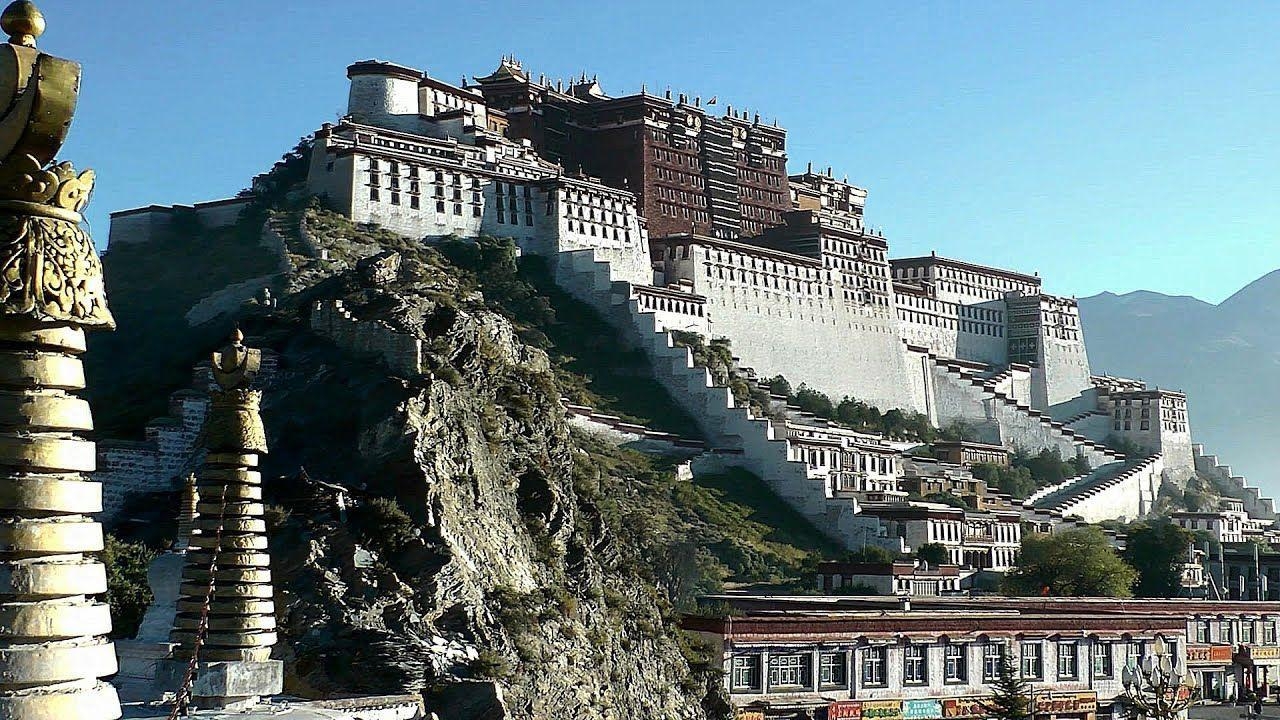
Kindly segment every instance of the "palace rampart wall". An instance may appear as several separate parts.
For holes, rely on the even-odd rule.
[[[422,373],[422,341],[418,338],[396,330],[378,321],[361,321],[339,300],[317,301],[311,310],[310,329],[348,352],[377,357],[390,369],[402,377],[409,378],[415,377]]]
[[[823,267],[819,261],[734,243],[705,244],[701,239],[686,243],[665,239],[655,246],[662,251],[662,278],[667,282],[686,281],[695,293],[705,297],[712,336],[730,338],[736,355],[763,377],[782,374],[797,386],[803,382],[836,400],[849,395],[882,408],[924,409],[922,398],[914,393],[907,375],[905,354],[890,308],[846,302],[837,281],[839,273]]]
[[[202,229],[213,229],[231,226],[237,222],[242,212],[251,202],[252,198],[230,198],[189,205],[176,205],[170,206],[154,205],[111,213],[108,247],[129,244],[148,243],[171,232],[174,221],[186,221]]]

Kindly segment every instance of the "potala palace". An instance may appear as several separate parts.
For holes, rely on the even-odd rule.
[[[905,552],[929,542],[945,544],[955,564],[998,571],[1012,564],[1025,522],[1043,529],[1079,522],[1140,518],[1152,512],[1162,487],[1179,490],[1194,475],[1215,478],[1235,500],[1229,507],[1176,516],[1186,527],[1265,535],[1276,521],[1272,502],[1193,442],[1184,393],[1092,372],[1075,299],[1045,293],[1041,276],[938,256],[891,258],[889,241],[863,221],[867,191],[823,169],[788,174],[785,129],[747,110],[670,92],[609,96],[593,76],[566,81],[537,77],[506,57],[492,73],[453,85],[406,66],[374,60],[352,64],[347,116],[317,129],[309,146],[308,190],[351,220],[426,241],[450,235],[512,237],[523,254],[547,257],[559,286],[597,310],[648,355],[655,376],[698,423],[703,441],[691,471],[737,466],[753,471],[817,526],[850,548],[872,543]],[[772,398],[767,413],[751,407],[692,358],[684,333],[729,340],[741,374],[757,384],[778,374],[830,396],[922,413],[935,428],[966,427],[965,440],[935,445],[929,458],[909,452],[913,444],[838,427]],[[99,471],[117,510],[123,494],[171,480],[185,468],[207,404],[200,382],[173,397],[174,416],[151,424],[146,443],[101,443]],[[973,462],[1008,464],[1010,452],[1046,450],[1087,461],[1088,472],[1016,500],[972,477]],[[333,306],[315,307],[311,328],[337,342],[380,352],[400,372],[418,373],[414,339]],[[234,199],[187,207],[148,207],[113,214],[109,246],[153,242],[161,230],[191,215],[210,228],[233,223],[247,200]],[[584,423],[638,439],[646,431],[583,411]],[[288,232],[305,242],[307,229],[267,225],[262,242],[279,244]],[[919,500],[932,492],[967,497],[968,509]]]

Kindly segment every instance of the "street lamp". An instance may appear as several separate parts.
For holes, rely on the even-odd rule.
[[[1135,710],[1142,717],[1152,720],[1167,720],[1178,717],[1199,697],[1199,690],[1194,675],[1184,672],[1176,667],[1167,642],[1161,637],[1157,637],[1152,644],[1152,652],[1147,654],[1132,668],[1126,665],[1122,673],[1125,704]]]

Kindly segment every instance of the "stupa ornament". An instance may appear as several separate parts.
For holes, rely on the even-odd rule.
[[[69,162],[55,162],[54,158],[66,138],[77,103],[81,73],[79,64],[39,52],[34,43],[46,26],[43,17],[31,2],[13,2],[0,17],[0,27],[11,39],[0,47],[0,107],[9,108],[0,120],[0,314],[25,316],[37,321],[56,320],[92,327],[114,325],[106,304],[100,261],[90,237],[81,227],[81,212],[89,201],[95,178],[92,170],[77,172]]]
[[[101,485],[86,478],[95,468],[95,445],[82,435],[94,428],[89,405],[76,394],[86,386],[80,357],[85,350],[84,328],[111,327],[97,252],[80,223],[93,186],[93,173],[55,160],[70,127],[80,87],[80,65],[39,52],[34,45],[45,28],[44,18],[31,2],[12,2],[0,17],[0,26],[10,39],[0,46],[0,203],[0,616],[8,619],[0,625],[0,717],[12,720],[111,720],[121,715],[116,691],[102,679],[117,672],[108,607],[92,598],[106,592],[106,570],[93,554],[104,550],[102,527],[90,517],[102,509]]]

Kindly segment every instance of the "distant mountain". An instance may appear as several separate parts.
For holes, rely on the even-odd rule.
[[[1280,269],[1257,279],[1217,306],[1188,296],[1170,296],[1145,290],[1119,295],[1107,292],[1078,300],[1093,372],[1140,378],[1151,384],[1188,392],[1193,437],[1252,483],[1264,487],[1269,494],[1280,494],[1275,431],[1280,417],[1280,322]]]

